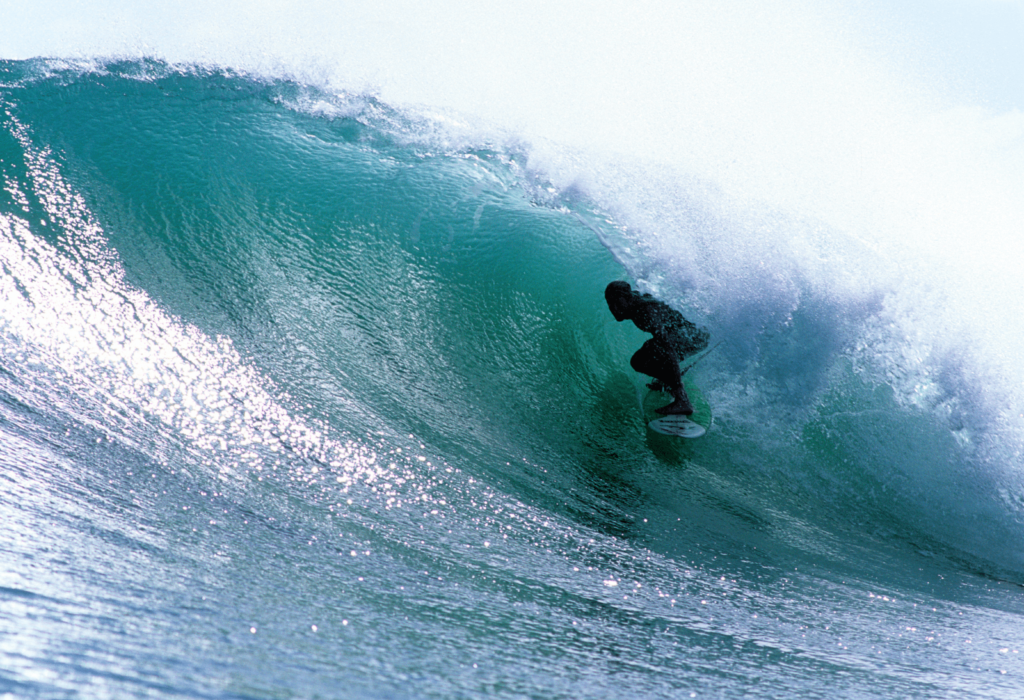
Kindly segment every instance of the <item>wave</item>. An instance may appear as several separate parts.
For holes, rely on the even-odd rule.
[[[658,190],[623,199],[623,190],[653,171],[605,161],[621,181],[567,179],[566,160],[497,132],[481,133],[450,116],[395,108],[368,94],[332,92],[293,82],[143,60],[81,66],[31,60],[3,64],[4,127],[0,149],[6,191],[0,205],[3,389],[10,399],[61,422],[87,425],[164,465],[183,465],[245,491],[261,481],[303,484],[305,497],[342,502],[360,488],[389,504],[455,498],[451,487],[435,491],[452,469],[469,483],[483,483],[508,497],[616,533],[642,530],[627,514],[637,502],[656,503],[714,541],[787,551],[862,570],[908,551],[1017,581],[1024,571],[1019,422],[1014,391],[1003,391],[968,341],[973,326],[934,329],[932,266],[919,273],[876,245],[814,219],[742,209],[707,181],[665,169]],[[629,370],[628,358],[644,336],[611,318],[602,300],[606,282],[624,277],[663,297],[724,342],[695,372],[715,411],[715,429],[698,443],[684,444],[646,432],[639,407],[644,381]],[[665,552],[685,550],[684,540],[662,533],[651,539]],[[647,212],[672,191],[667,220],[652,223]]]

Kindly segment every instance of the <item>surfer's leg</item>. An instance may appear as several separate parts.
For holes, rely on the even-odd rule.
[[[681,414],[682,415],[691,415],[695,412],[682,383],[681,383],[671,391],[674,401],[670,404],[661,408],[655,409],[657,413],[665,415]]]
[[[672,403],[656,410],[658,413],[667,415],[676,414],[689,415],[693,414],[694,410],[683,385],[681,373],[679,369],[679,363],[674,358],[667,370],[672,375],[671,381],[663,380],[674,399]]]
[[[645,343],[631,358],[631,365],[637,372],[651,376],[661,383],[674,397],[674,402],[656,411],[663,414],[678,414],[689,415],[693,413],[693,409],[682,383],[682,378],[677,357],[670,347],[652,338]]]
[[[664,383],[670,383],[671,377],[669,365],[672,359],[665,346],[654,339],[649,339],[632,357],[630,363],[633,369],[639,373],[649,375]]]

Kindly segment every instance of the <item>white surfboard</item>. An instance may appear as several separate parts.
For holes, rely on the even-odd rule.
[[[666,435],[687,438],[698,438],[702,436],[706,433],[705,427],[696,423],[686,416],[682,415],[669,415],[650,421],[648,424],[650,428],[656,432]]]
[[[656,413],[656,409],[671,402],[673,398],[667,393],[660,391],[649,391],[642,403],[642,408],[651,430],[664,435],[686,438],[698,438],[704,436],[713,421],[710,404],[688,375],[684,375],[683,379],[686,390],[694,409],[692,416],[676,415],[663,416]]]

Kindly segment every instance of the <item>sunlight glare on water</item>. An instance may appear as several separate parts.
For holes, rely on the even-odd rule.
[[[268,382],[239,356],[228,338],[209,339],[197,329],[171,317],[143,293],[127,285],[115,255],[106,247],[103,231],[91,215],[81,197],[66,184],[50,151],[33,147],[27,129],[9,117],[12,130],[26,154],[28,183],[5,175],[5,186],[29,214],[27,185],[42,204],[48,218],[38,224],[55,233],[65,249],[60,250],[33,232],[29,220],[13,214],[0,215],[2,261],[7,272],[0,280],[5,315],[2,330],[8,341],[4,349],[13,365],[48,368],[43,374],[25,372],[53,384],[37,387],[37,400],[52,402],[57,395],[65,397],[63,408],[121,438],[149,442],[166,461],[177,443],[168,430],[185,437],[185,450],[194,451],[227,481],[251,472],[274,471],[283,449],[312,463],[304,478],[312,482],[327,482],[342,491],[353,483],[380,479],[396,466],[379,459],[375,450],[354,440],[341,440],[326,435],[325,429],[289,412],[266,388]],[[405,474],[403,484],[414,480]]]

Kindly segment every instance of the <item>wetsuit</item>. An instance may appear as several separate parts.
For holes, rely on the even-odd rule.
[[[627,283],[619,281],[610,283],[606,290],[606,299],[610,309],[618,321],[632,320],[639,329],[654,335],[631,358],[630,364],[637,372],[655,377],[677,400],[659,412],[691,414],[693,410],[682,384],[679,362],[686,356],[699,352],[708,346],[709,332],[685,319],[681,313],[649,295],[633,291]]]

